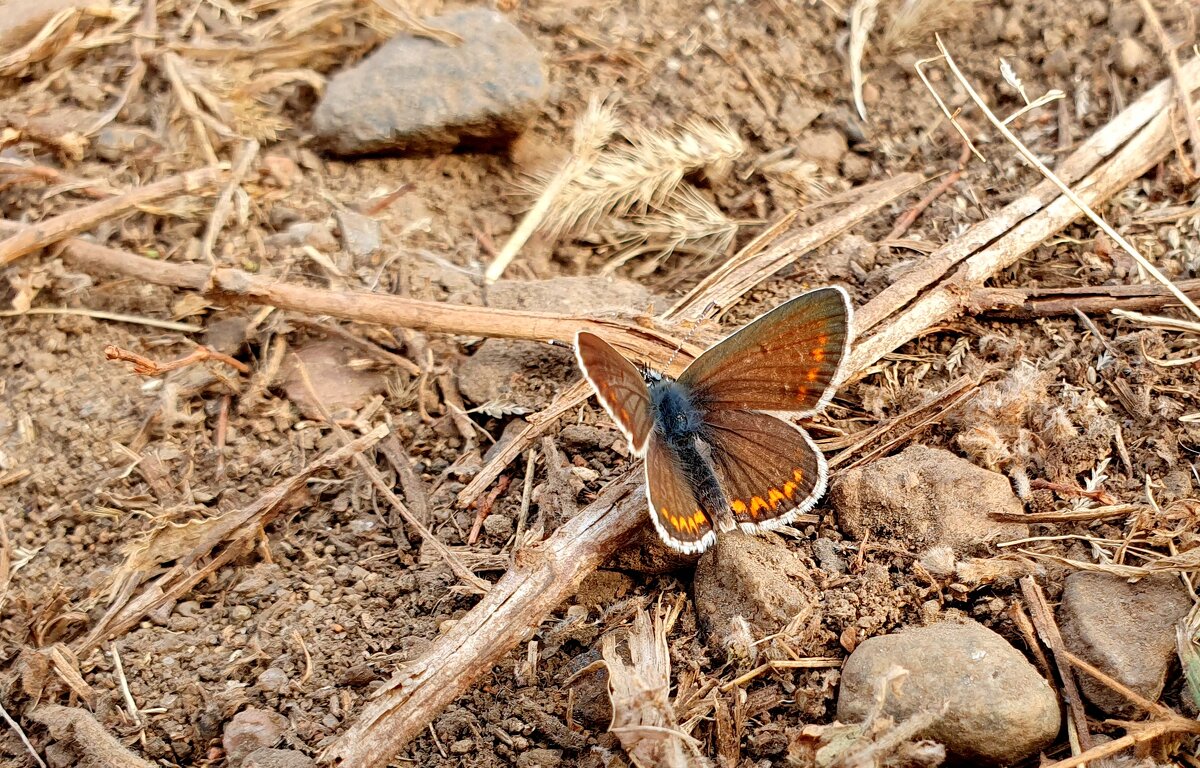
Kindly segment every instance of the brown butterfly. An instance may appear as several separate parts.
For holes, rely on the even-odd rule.
[[[575,345],[579,364],[602,404],[629,441],[633,454],[644,458],[651,518],[664,543],[684,553],[704,552],[716,539],[717,530],[767,531],[786,524],[815,504],[827,487],[828,470],[825,458],[805,430],[771,413],[786,412],[807,416],[820,411],[830,400],[850,347],[852,310],[847,293],[836,285],[807,292],[768,312],[704,352],[675,381],[648,369],[640,370],[596,334],[578,332]]]

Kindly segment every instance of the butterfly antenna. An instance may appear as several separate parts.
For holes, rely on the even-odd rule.
[[[700,321],[696,320],[693,325],[686,335],[679,343],[667,361],[662,372],[665,374],[682,348],[682,346],[690,341],[700,327]],[[707,313],[714,304],[710,302],[709,307],[706,308],[702,316]]]

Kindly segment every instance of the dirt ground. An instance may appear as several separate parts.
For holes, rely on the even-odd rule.
[[[468,405],[468,424],[446,400],[487,385],[460,372],[482,340],[343,324],[373,347],[346,342],[329,319],[213,302],[133,278],[85,274],[52,248],[4,266],[4,305],[83,308],[198,325],[195,333],[72,314],[7,314],[0,319],[0,519],[4,526],[0,595],[0,701],[51,765],[82,760],[64,736],[25,715],[44,703],[85,706],[121,744],[155,765],[227,765],[225,726],[247,706],[285,717],[278,746],[317,757],[396,668],[422,652],[478,601],[433,555],[412,545],[377,491],[353,462],[314,477],[300,501],[184,594],[103,643],[85,643],[140,563],[151,578],[172,565],[193,524],[237,511],[341,441],[306,404],[305,388],[286,367],[260,380],[281,345],[354,372],[345,425],[389,423],[427,496],[428,526],[493,582],[505,568],[521,509],[525,459],[514,461],[475,544],[467,544],[478,511],[454,502],[508,426],[578,379],[569,352],[529,343],[528,407]],[[987,101],[1003,115],[1023,104],[998,67],[1007,61],[1031,98],[1057,88],[1066,95],[1014,124],[1020,137],[1048,162],[1062,156],[1169,72],[1157,37],[1134,0],[979,2],[956,17],[895,35],[896,4],[884,4],[864,58],[866,121],[857,116],[848,72],[849,6],[841,1],[664,2],[511,3],[507,13],[544,54],[551,92],[527,133],[509,151],[337,159],[307,141],[315,92],[300,78],[277,90],[267,112],[236,124],[262,138],[261,154],[214,249],[215,263],[329,287],[330,273],[284,236],[296,221],[328,226],[335,209],[372,206],[384,233],[382,254],[344,263],[340,284],[432,300],[483,305],[479,274],[531,204],[521,179],[561,160],[589,97],[612,95],[625,122],[657,131],[698,118],[728,123],[748,147],[726,176],[696,182],[739,227],[734,248],[798,207],[797,228],[821,221],[820,199],[912,170],[930,177],[956,169],[962,145],[914,70],[939,32]],[[1195,333],[1136,324],[1102,312],[1027,320],[977,314],[935,327],[847,385],[811,430],[832,449],[970,376],[986,395],[905,440],[947,449],[1031,487],[1023,500],[1029,513],[1087,508],[1070,489],[1104,492],[1104,504],[1133,504],[1127,517],[1034,526],[1023,550],[1081,561],[1139,564],[1192,550],[1197,538],[1198,367],[1153,363],[1195,349]],[[598,659],[602,638],[654,603],[683,605],[670,639],[676,675],[725,682],[744,672],[706,643],[692,592],[692,565],[653,574],[617,558],[541,624],[535,666],[521,646],[443,713],[392,764],[442,766],[624,765],[602,679],[591,673],[563,682]],[[28,125],[37,116],[68,126],[68,110],[101,114],[127,83],[138,20],[115,4],[108,19],[85,18],[61,55],[4,71],[5,119],[15,133],[0,158],[59,169],[60,179],[6,173],[0,185],[4,219],[32,222],[93,201],[86,184],[127,188],[207,164],[194,117],[182,108],[162,56],[156,56],[120,122],[143,130],[146,146],[123,153],[87,140],[75,156]],[[931,613],[974,618],[1024,648],[1011,609],[1021,592],[1013,577],[972,585],[922,572],[904,541],[850,539],[824,501],[788,545],[814,565],[832,551],[849,564],[843,573],[814,575],[817,613],[792,642],[799,657],[844,657],[861,639],[924,623]],[[1041,179],[970,110],[963,116],[989,163],[976,162],[895,241],[882,242],[916,197],[906,196],[757,287],[722,320],[731,329],[811,285],[841,283],[860,306],[926,253],[1028,190]],[[1173,280],[1198,278],[1200,215],[1154,216],[1191,207],[1198,190],[1175,152],[1100,210]],[[835,719],[838,669],[771,670],[742,686],[740,765],[784,765],[797,732]],[[1143,281],[1136,266],[1091,225],[1073,225],[992,280],[993,287],[1057,287]],[[207,264],[199,249],[212,199],[162,201],[89,230],[102,244],[171,262]],[[550,432],[572,477],[572,504],[585,505],[627,465],[614,429],[593,402]],[[242,11],[246,25],[288,13],[292,3],[159,2],[156,43],[195,63]],[[612,246],[570,237],[534,239],[506,275],[524,280],[599,274],[615,255]],[[320,30],[336,41],[271,63],[329,75],[376,44],[358,4],[344,3],[345,18]],[[615,269],[662,301],[675,300],[715,263],[685,251],[656,261],[637,256]],[[248,365],[249,375],[212,360],[161,377],[141,377],[103,353],[110,344],[162,362],[185,356],[202,341]],[[534,467],[529,515],[551,530],[560,522],[544,465]],[[1054,602],[1070,569],[1050,559],[1025,559]],[[1187,3],[1158,3],[1163,23],[1182,40],[1195,26]],[[0,764],[35,765],[13,728],[1,728]],[[1193,716],[1176,663],[1161,700]],[[717,725],[709,719],[692,732],[710,758],[718,754]],[[219,160],[233,159],[241,140],[209,134]],[[224,61],[233,80],[252,70],[249,54]],[[390,486],[402,482],[382,453],[370,452]],[[958,105],[963,96],[935,69],[933,81]],[[449,386],[417,371],[429,361],[449,375]],[[787,157],[808,159],[801,170],[767,166]],[[1065,731],[1046,757],[1070,755]],[[412,362],[389,364],[378,348]]]

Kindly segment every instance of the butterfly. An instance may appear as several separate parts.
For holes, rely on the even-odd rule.
[[[683,553],[701,553],[716,541],[717,531],[741,530],[753,533],[781,527],[813,507],[826,490],[828,470],[825,458],[806,431],[774,413],[785,412],[807,417],[822,410],[831,399],[850,347],[852,310],[847,292],[835,285],[807,292],[766,313],[699,355],[675,381],[650,368],[638,368],[599,336],[582,330],[576,336],[577,361],[599,400],[627,439],[634,456],[643,457],[651,519],[665,544]]]

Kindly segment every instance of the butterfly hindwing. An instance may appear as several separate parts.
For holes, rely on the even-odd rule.
[[[719,410],[708,413],[703,438],[710,445],[712,461],[740,529],[750,532],[772,529],[791,522],[795,516],[811,509],[825,491],[828,471],[824,457],[806,432],[790,423],[770,414],[751,411]]]
[[[708,350],[693,362],[678,379],[679,383],[688,387],[698,406],[707,409],[732,409],[791,412],[809,414],[821,409],[832,395],[835,381],[849,347],[851,310],[847,294],[839,287],[827,287],[805,293],[767,313]]]
[[[652,434],[648,440],[645,467],[651,518],[661,538],[671,547],[684,553],[704,552],[715,540],[716,534],[712,523],[713,517],[710,511],[703,509],[679,463],[678,457],[660,438]]]
[[[638,369],[615,349],[601,338],[588,332],[578,332],[576,339],[576,353],[581,369],[598,396],[599,400],[629,441],[632,450],[637,457],[645,455],[647,442],[654,425],[646,384]]]

